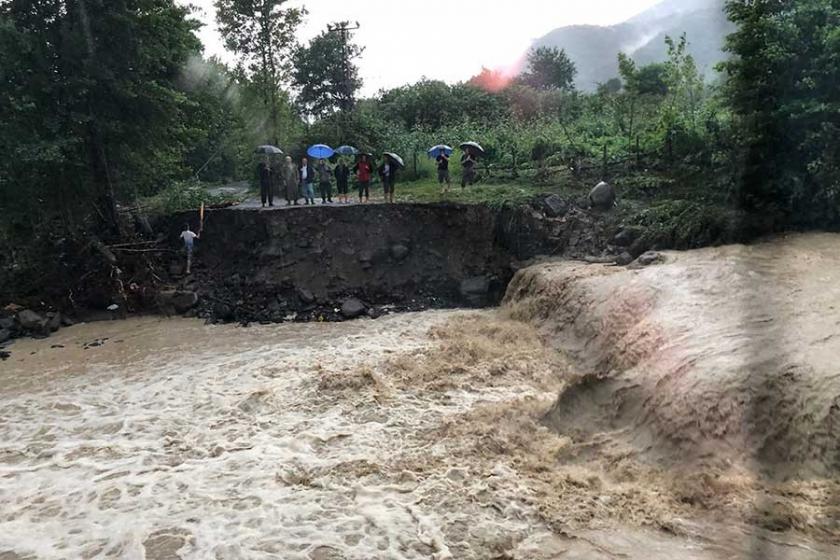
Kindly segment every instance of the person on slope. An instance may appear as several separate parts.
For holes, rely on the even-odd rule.
[[[450,160],[449,157],[443,149],[436,159],[437,163],[438,179],[440,185],[444,193],[448,192],[451,185],[451,181],[449,169],[449,164]]]
[[[191,272],[192,257],[194,248],[194,241],[200,238],[200,236],[191,230],[189,224],[186,224],[184,231],[180,234],[180,238],[184,242],[187,260],[186,263],[186,273],[188,276]]]

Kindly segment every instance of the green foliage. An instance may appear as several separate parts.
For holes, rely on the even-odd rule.
[[[148,214],[165,215],[193,209],[198,209],[202,203],[208,206],[228,204],[241,201],[241,197],[225,195],[213,195],[208,192],[205,184],[193,179],[175,182],[153,196],[141,200],[141,205]]]
[[[363,49],[348,39],[349,32],[340,30],[348,28],[349,22],[344,21],[333,25],[313,39],[307,47],[298,49],[294,56],[293,84],[299,91],[298,102],[310,116],[324,116],[339,110],[346,112],[353,108],[357,91],[362,85],[357,66],[352,62],[362,54]]]
[[[840,4],[831,0],[802,0],[794,2],[732,0],[726,3],[729,16],[740,28],[728,38],[726,47],[733,57],[720,66],[726,76],[726,96],[733,113],[743,155],[736,197],[745,209],[766,212],[781,212],[794,222],[804,225],[825,225],[837,222],[840,210],[840,149],[837,140],[840,129],[840,91],[837,87],[840,70]]]
[[[216,16],[220,32],[224,38],[226,46],[240,57],[240,68],[262,95],[263,101],[270,114],[271,126],[270,140],[274,143],[279,143],[280,129],[280,116],[277,108],[282,84],[291,71],[291,54],[296,44],[296,31],[306,12],[304,8],[287,7],[290,0],[215,0]]]
[[[189,98],[175,85],[180,69],[201,47],[193,32],[199,25],[188,17],[188,9],[176,5],[170,0],[131,0],[94,4],[88,0],[68,2],[9,2],[0,4],[0,109],[4,123],[0,135],[0,202],[7,211],[42,214],[60,210],[67,216],[93,207],[104,222],[115,228],[117,199],[154,189],[161,176],[173,176],[183,171],[181,154],[191,135],[185,116],[190,112]]]
[[[554,47],[539,47],[530,51],[527,56],[527,70],[518,78],[522,83],[536,89],[547,90],[554,89],[564,91],[570,91],[574,89],[574,81],[577,71],[575,65],[567,55],[565,51]]]

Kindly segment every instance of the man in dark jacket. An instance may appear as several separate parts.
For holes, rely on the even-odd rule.
[[[339,200],[340,203],[349,203],[349,198],[348,194],[350,170],[346,163],[342,159],[336,167],[334,171],[336,180]]]
[[[269,206],[273,206],[273,175],[270,163],[267,157],[258,167],[262,207],[265,207],[267,201]]]
[[[320,159],[317,165],[317,169],[319,184],[319,188],[322,199],[322,204],[326,204],[327,202],[332,203],[332,170],[324,159]]]

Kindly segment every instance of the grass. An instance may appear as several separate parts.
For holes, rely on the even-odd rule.
[[[531,183],[517,183],[512,181],[496,183],[482,182],[462,189],[453,176],[453,182],[448,193],[444,193],[436,180],[424,179],[409,183],[398,183],[396,190],[396,199],[401,202],[426,203],[449,202],[468,204],[483,204],[493,207],[500,207],[506,204],[515,204],[527,202],[537,195],[556,190]]]

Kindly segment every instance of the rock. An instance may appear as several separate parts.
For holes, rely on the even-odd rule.
[[[213,314],[215,318],[219,320],[224,322],[228,322],[233,321],[235,317],[233,309],[229,304],[219,302],[214,305],[213,310]]]
[[[0,329],[11,330],[15,327],[15,321],[13,317],[0,317]]]
[[[629,247],[638,239],[639,235],[639,231],[630,227],[619,232],[613,239],[613,244],[620,247]]]
[[[625,251],[623,252],[615,258],[615,264],[622,266],[626,266],[632,263],[634,259],[630,253]]]
[[[640,256],[635,262],[641,266],[648,266],[656,264],[662,264],[665,260],[664,256],[660,253],[655,251],[648,251]]]
[[[355,298],[349,298],[343,302],[340,311],[342,316],[347,319],[353,319],[361,316],[366,313],[367,307],[363,302]]]
[[[490,284],[489,279],[485,276],[480,276],[464,279],[460,285],[460,292],[470,306],[481,307],[487,304],[487,297],[489,292]]]
[[[297,288],[297,295],[301,302],[308,305],[314,303],[316,299],[313,293],[307,289],[303,288]]]
[[[545,214],[550,217],[559,217],[565,215],[569,209],[569,203],[556,194],[552,194],[542,200],[542,209]]]
[[[46,326],[50,332],[54,332],[58,331],[62,324],[62,318],[61,313],[57,312],[50,312],[46,314],[47,322]]]
[[[397,261],[402,261],[408,256],[410,251],[405,245],[397,244],[390,247],[390,253],[392,258]]]
[[[184,291],[171,290],[159,292],[160,302],[163,307],[173,309],[178,313],[184,313],[194,307],[198,302],[198,296],[196,292],[190,291]]]
[[[486,295],[489,291],[489,279],[485,276],[478,276],[465,279],[460,284],[460,293],[465,296],[476,295]]]
[[[11,337],[11,331],[8,329],[0,329],[0,344],[4,343],[10,339]]]
[[[19,324],[24,330],[37,333],[45,333],[47,321],[40,315],[30,310],[22,310],[17,315],[17,320]]]
[[[11,353],[7,351],[0,351],[0,360],[2,360],[4,361],[10,358],[11,357]]]
[[[23,307],[14,303],[10,303],[3,308],[4,312],[10,315],[15,315],[24,310]]]
[[[609,210],[615,205],[616,195],[614,188],[607,183],[602,181],[592,189],[589,195],[589,201],[592,208],[603,210]]]
[[[75,325],[75,321],[71,318],[65,315],[62,315],[61,320],[61,325],[64,327],[69,327]]]

